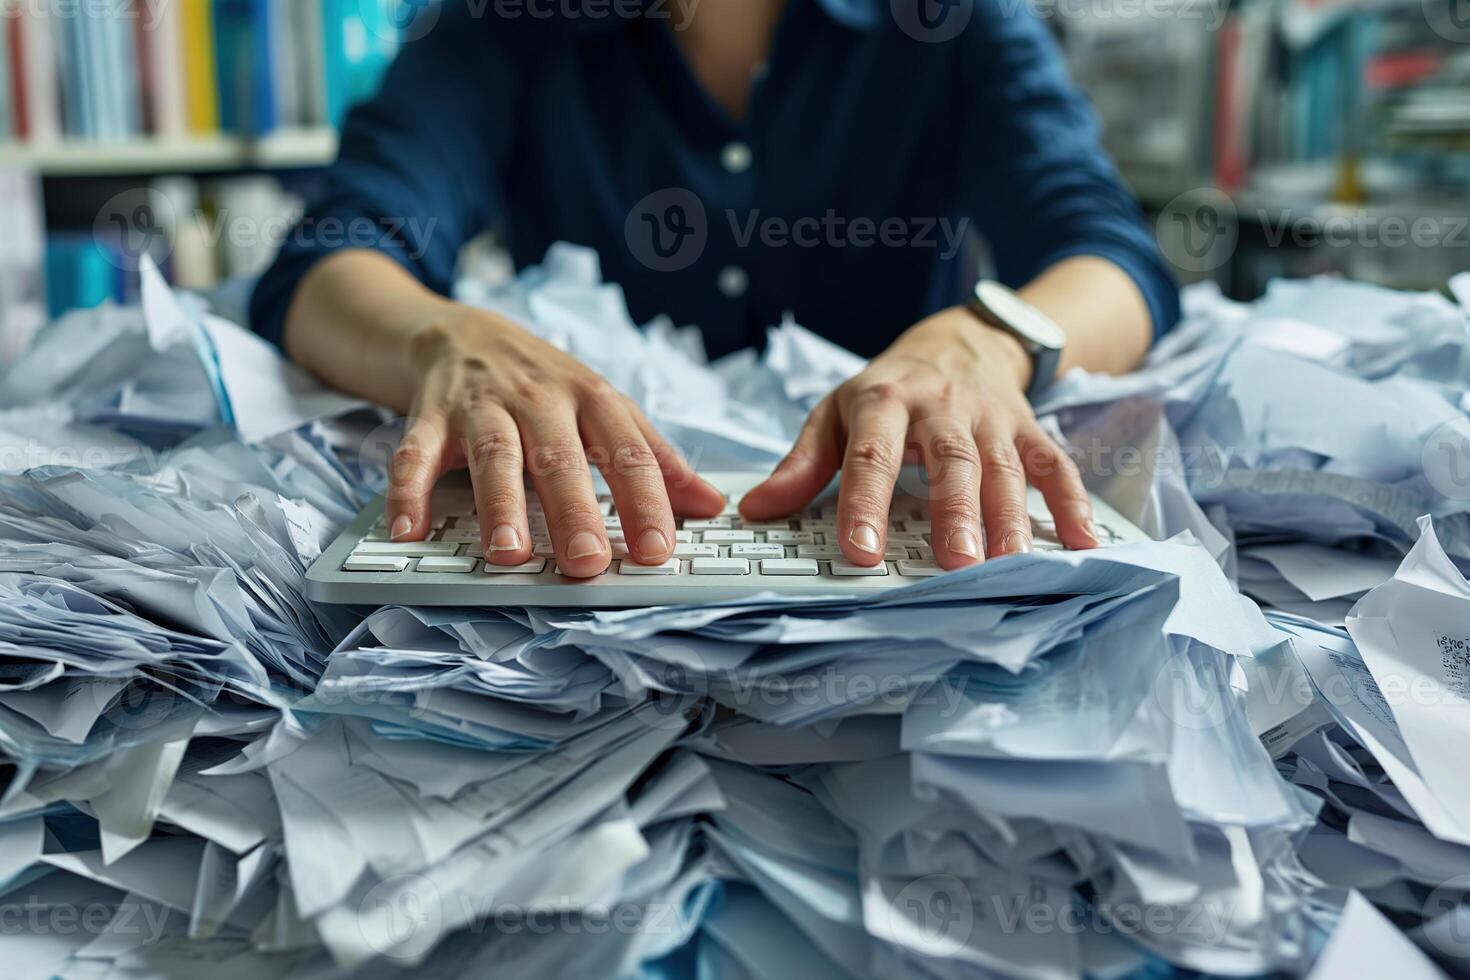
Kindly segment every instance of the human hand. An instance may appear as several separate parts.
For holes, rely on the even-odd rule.
[[[559,568],[570,577],[595,577],[608,567],[612,552],[594,491],[588,462],[600,468],[614,496],[631,559],[653,565],[670,559],[675,547],[674,514],[709,517],[723,510],[723,494],[696,476],[688,462],[657,433],[637,407],[588,367],[505,318],[469,308],[450,307],[413,332],[407,350],[417,382],[406,432],[392,460],[386,506],[391,538],[396,541],[422,540],[431,529],[430,494],[441,475],[454,469],[469,467],[487,563],[518,565],[533,557],[523,480],[527,471],[543,505]]]
[[[979,322],[967,309],[953,308],[929,318],[910,329],[857,376],[840,386],[814,409],[790,453],[765,482],[750,491],[740,503],[741,515],[754,521],[789,515],[810,503],[841,469],[836,539],[848,560],[864,566],[882,562],[894,487],[905,459],[921,461],[929,476],[933,552],[941,567],[954,570],[981,561],[981,518],[989,557],[1030,551],[1031,536],[1026,497],[1027,478],[1043,492],[1062,544],[1075,549],[1097,547],[1090,502],[1074,461],[1040,427],[1024,394],[1031,372],[1031,360],[1016,338]]]

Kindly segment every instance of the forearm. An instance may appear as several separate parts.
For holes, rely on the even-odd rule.
[[[1019,292],[1021,296],[1055,321],[1068,336],[1058,376],[1078,366],[1090,372],[1121,374],[1136,368],[1147,353],[1153,338],[1153,325],[1144,295],[1132,278],[1111,261],[1093,256],[1074,256],[1049,267]]]
[[[418,382],[409,355],[410,339],[416,334],[459,308],[451,301],[429,290],[392,259],[370,250],[344,250],[322,259],[312,267],[295,291],[286,319],[284,345],[289,356],[331,386],[387,406],[399,412],[408,411]]]

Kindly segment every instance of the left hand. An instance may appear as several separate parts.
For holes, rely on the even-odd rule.
[[[891,500],[902,463],[916,457],[929,476],[933,551],[941,568],[956,569],[982,561],[982,516],[987,557],[1028,552],[1032,546],[1026,487],[1028,478],[1044,495],[1063,545],[1076,549],[1097,547],[1090,502],[1075,463],[1039,425],[1025,395],[1032,359],[1014,337],[982,323],[965,308],[951,308],[914,325],[857,376],[840,386],[814,409],[792,449],[770,477],[744,497],[739,508],[746,519],[765,520],[791,514],[809,504],[841,469],[836,539],[848,561],[869,567],[883,561]]]

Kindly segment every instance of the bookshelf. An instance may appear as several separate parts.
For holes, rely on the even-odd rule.
[[[220,134],[203,137],[169,138],[136,138],[112,142],[68,140],[42,145],[0,142],[0,167],[22,168],[46,177],[109,177],[180,173],[209,173],[254,170],[305,169],[330,164],[337,150],[337,134],[330,126],[282,130],[257,139]]]

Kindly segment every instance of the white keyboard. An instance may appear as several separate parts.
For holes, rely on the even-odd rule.
[[[613,497],[598,496],[614,555],[608,570],[595,578],[574,579],[559,574],[545,517],[533,493],[528,506],[534,558],[521,566],[494,565],[481,558],[481,535],[468,476],[461,473],[447,476],[436,489],[432,503],[432,532],[427,541],[392,542],[386,530],[381,499],[364,511],[313,564],[307,579],[307,597],[327,603],[480,606],[514,605],[620,607],[720,601],[771,592],[812,595],[868,594],[942,574],[931,547],[928,501],[906,490],[910,482],[902,479],[891,510],[884,561],[868,568],[846,561],[835,541],[837,499],[831,491],[802,513],[781,521],[746,522],[735,507],[747,489],[764,479],[765,473],[714,473],[704,477],[727,494],[726,511],[715,518],[678,520],[675,556],[661,565],[642,565],[629,558]],[[1095,522],[1103,545],[1146,539],[1144,534],[1101,501],[1094,498]],[[1031,490],[1033,546],[1038,551],[1062,549],[1039,494]]]

